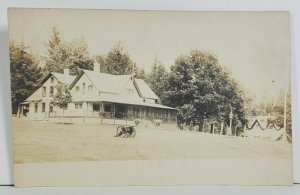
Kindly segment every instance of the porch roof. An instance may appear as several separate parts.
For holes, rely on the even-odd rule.
[[[177,110],[174,108],[170,107],[159,104],[144,102],[134,101],[126,100],[119,98],[102,98],[101,101],[106,102],[116,103],[123,104],[135,105],[142,106],[152,107],[166,109],[173,110]]]
[[[143,106],[159,108],[163,109],[176,110],[175,108],[170,107],[159,104],[146,102],[140,101],[134,100],[136,99],[131,99],[125,98],[121,96],[102,96],[98,97],[90,97],[88,100],[84,99],[79,99],[76,101],[73,102],[105,102],[122,104],[135,105],[139,106]]]

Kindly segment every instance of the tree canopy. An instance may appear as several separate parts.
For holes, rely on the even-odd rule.
[[[140,68],[131,58],[129,54],[124,50],[123,46],[119,43],[118,43],[111,48],[106,55],[96,55],[95,58],[97,62],[101,65],[100,67],[100,71],[104,73],[112,74],[116,75],[127,74],[132,74],[134,73],[136,78],[145,79],[146,79],[146,74],[144,70],[145,69]]]
[[[10,56],[10,60],[11,82],[11,91],[12,107],[12,111],[14,114],[17,113],[18,105],[25,100],[39,87],[39,83],[42,78],[43,73],[41,68],[38,65],[38,59],[35,55],[31,53],[27,45],[26,46],[23,42],[19,43],[15,42],[10,42],[9,46]]]
[[[70,41],[70,42],[63,40],[62,36],[58,30],[55,26],[52,30],[52,34],[48,42],[45,44],[46,48],[46,54],[44,57],[45,65],[45,69],[48,71],[59,72],[63,73],[63,69],[70,69],[70,73],[74,75],[78,74],[81,69],[93,70],[93,59],[89,56],[88,47],[86,43],[85,43],[83,39]]]
[[[151,72],[147,75],[147,79],[146,80],[150,87],[154,92],[154,93],[158,95],[158,96],[164,105],[167,101],[165,95],[166,88],[166,84],[168,81],[168,73],[162,63],[156,59],[155,59],[154,63],[151,68]]]
[[[113,74],[117,75],[122,74],[131,74],[133,69],[133,62],[128,53],[124,51],[124,48],[120,45],[122,44],[118,43],[111,48],[103,60],[101,65],[101,71],[103,71],[105,73]]]
[[[171,71],[168,77],[168,81],[166,84],[166,91],[163,100],[167,105],[177,108],[179,112],[178,115],[178,123],[184,123],[190,125],[199,125],[201,130],[204,119],[229,122],[228,116],[231,110],[234,112],[234,123],[240,122],[244,123],[246,119],[244,104],[245,104],[245,97],[238,83],[231,77],[230,72],[221,66],[218,62],[217,57],[210,53],[197,50],[193,50],[189,54],[180,56],[175,60],[175,64],[171,66]]]

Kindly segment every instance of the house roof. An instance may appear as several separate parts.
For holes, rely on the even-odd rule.
[[[118,94],[103,94],[99,96],[89,96],[85,98],[81,97],[77,98],[75,102],[81,102],[85,101],[92,102],[106,102],[123,104],[132,105],[136,105],[150,107],[166,109],[173,110],[177,110],[174,108],[170,107],[155,103],[145,102],[140,98],[139,100],[128,98],[124,98],[122,95]]]
[[[149,86],[144,80],[140,79],[134,79],[136,86],[139,92],[141,97],[155,99],[159,99],[157,95],[153,92]]]
[[[76,76],[69,75],[65,74],[56,73],[52,72],[52,75],[56,78],[57,78],[58,81],[62,83],[70,85],[72,83]]]
[[[119,96],[116,96],[108,98],[103,98],[102,96],[101,101],[116,103],[127,104],[133,105],[137,105],[151,107],[167,109],[172,110],[177,110],[174,108],[170,107],[159,104],[153,103],[143,102],[139,102],[127,99],[125,99]]]
[[[64,84],[66,84],[70,85],[72,83],[76,76],[75,76],[64,74],[53,72],[48,73],[43,79],[42,78],[41,85],[45,83],[52,75],[60,82]]]
[[[85,73],[91,81],[100,92],[104,92],[111,93],[119,94],[128,81],[131,79],[131,75],[114,75],[103,73],[92,71],[87,70],[83,70],[80,74],[72,83],[70,86],[70,89],[74,87],[74,86],[83,74]],[[134,83],[138,91],[139,95],[143,98],[145,98],[158,99],[157,95],[153,92],[145,81],[140,79],[134,79]]]
[[[114,75],[103,73],[99,73],[94,71],[84,70],[83,70],[90,79],[95,86],[100,92],[115,93],[120,93],[120,92],[126,83],[131,79],[131,75]]]

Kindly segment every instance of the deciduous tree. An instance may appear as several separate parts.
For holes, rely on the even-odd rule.
[[[56,94],[54,95],[53,102],[52,100],[53,105],[57,106],[62,109],[65,110],[67,109],[68,103],[70,103],[72,101],[72,97],[70,92],[67,86],[63,84],[60,84],[56,86]]]
[[[231,76],[230,72],[220,65],[215,55],[207,52],[203,52],[198,50],[193,50],[189,54],[180,56],[175,60],[175,64],[171,66],[171,71],[166,86],[165,99],[165,103],[170,106],[178,108],[178,123],[184,123],[190,125],[199,125],[199,129],[202,130],[204,119],[229,122],[228,116],[231,110],[233,110],[234,116],[233,122],[237,124],[239,121],[245,124],[246,118],[244,103],[245,105],[245,96],[240,86]]]

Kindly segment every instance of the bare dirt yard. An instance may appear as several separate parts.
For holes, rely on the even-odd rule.
[[[92,161],[115,160],[140,160],[144,159],[148,160],[165,159],[212,159],[216,158],[247,159],[251,158],[270,159],[292,159],[292,154],[291,144],[256,138],[234,137],[189,131],[160,129],[155,127],[136,127],[137,132],[135,138],[126,138],[114,137],[116,131],[117,125],[84,124],[64,124],[42,121],[35,121],[13,118],[14,140],[14,163],[50,162]]]

